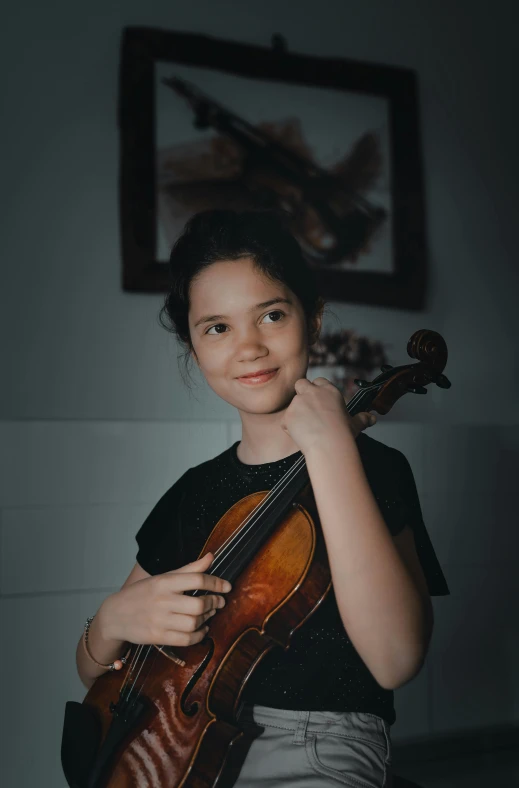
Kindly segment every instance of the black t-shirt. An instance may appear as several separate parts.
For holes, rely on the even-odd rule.
[[[242,695],[243,702],[278,708],[304,710],[368,712],[383,717],[391,726],[396,718],[392,692],[380,686],[354,648],[342,623],[332,586],[324,602],[292,636],[290,648],[286,651],[280,646],[275,647],[263,658],[248,681]],[[186,471],[159,500],[136,535],[138,546],[137,561],[149,574],[154,575],[175,569],[197,559],[210,533],[218,521],[235,502],[252,493],[271,489],[302,455],[301,450],[278,461],[256,465],[243,464],[237,456],[238,441],[218,456]],[[391,534],[396,536],[407,524],[413,529],[417,552],[432,596],[450,593],[425,527],[412,470],[403,453],[361,432],[357,438],[357,446],[370,487]]]

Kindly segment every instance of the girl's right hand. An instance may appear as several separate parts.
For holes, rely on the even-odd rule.
[[[204,573],[210,566],[214,557],[210,552],[201,558],[175,570],[134,582],[107,598],[102,606],[103,631],[106,637],[135,644],[154,644],[174,646],[188,646],[201,641],[205,636],[208,626],[202,626],[217,610],[225,605],[225,597],[217,595],[233,588],[228,582],[216,576]],[[201,588],[214,593],[193,597],[182,593]]]

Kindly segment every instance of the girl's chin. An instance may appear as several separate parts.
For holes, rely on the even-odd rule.
[[[278,413],[287,409],[296,393],[295,391],[291,392],[284,391],[280,392],[273,392],[269,395],[265,390],[262,395],[258,386],[258,392],[254,395],[244,391],[238,399],[234,397],[227,402],[243,412],[260,415],[261,414],[266,415]]]

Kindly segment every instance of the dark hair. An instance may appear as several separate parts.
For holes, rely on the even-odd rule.
[[[183,360],[188,361],[192,347],[188,321],[190,287],[195,277],[215,262],[226,260],[236,260],[246,256],[252,257],[257,268],[271,279],[285,284],[300,300],[309,327],[312,320],[324,305],[324,299],[319,295],[316,279],[312,270],[307,264],[297,241],[288,229],[283,214],[271,211],[240,211],[216,209],[199,212],[191,217],[171,251],[169,265],[171,286],[159,315],[160,325],[176,335],[177,339],[186,349]]]

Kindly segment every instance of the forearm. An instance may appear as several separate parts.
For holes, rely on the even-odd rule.
[[[377,681],[388,689],[400,686],[418,672],[425,656],[430,625],[423,601],[410,574],[401,559],[372,493],[353,436],[342,434],[325,446],[316,447],[305,457],[327,548],[335,594],[342,621],[355,648]]]
[[[129,645],[123,641],[111,638],[107,629],[107,625],[109,617],[110,601],[111,597],[107,597],[92,620],[88,634],[88,651],[96,661],[104,665],[108,665],[122,656]],[[109,669],[97,666],[93,660],[86,654],[81,635],[76,650],[76,663],[79,676],[84,686],[89,690],[97,678]]]

